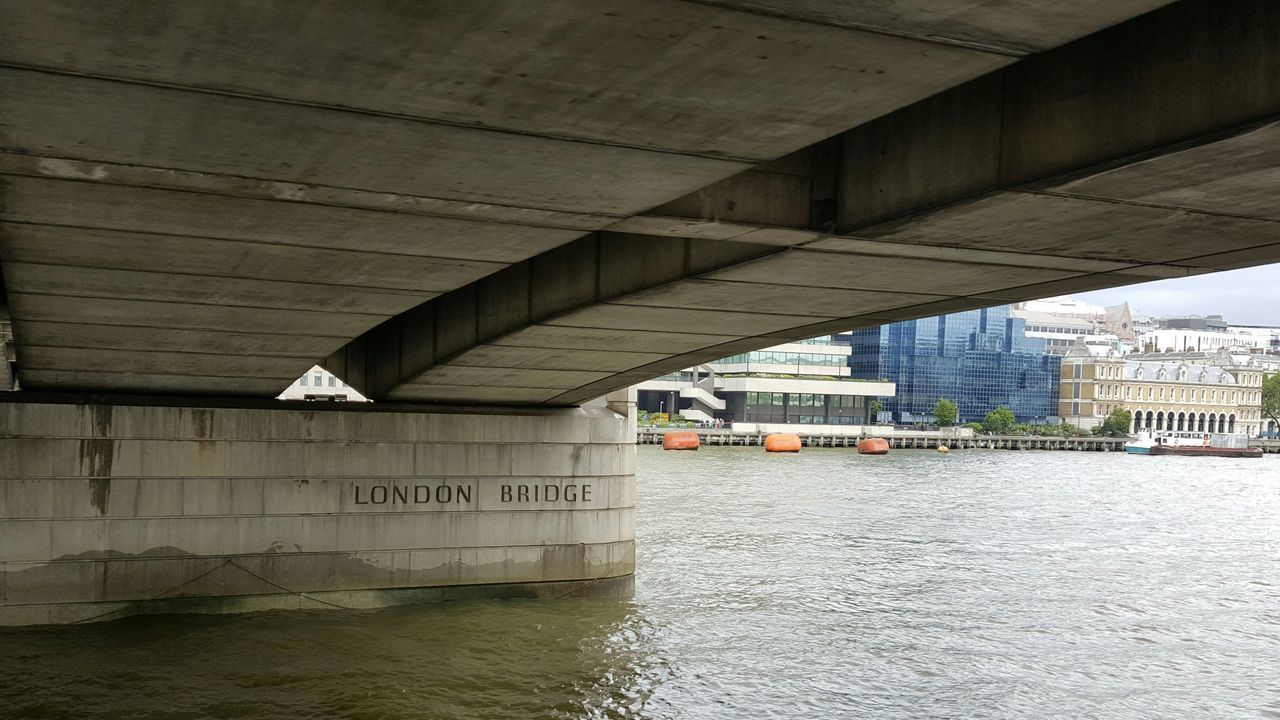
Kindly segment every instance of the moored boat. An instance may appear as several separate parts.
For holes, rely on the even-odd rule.
[[[669,431],[663,435],[662,446],[664,450],[698,450],[700,445],[700,440],[699,436],[696,432],[688,431]]]
[[[1190,432],[1176,431],[1144,431],[1135,439],[1125,444],[1124,448],[1127,453],[1147,455],[1171,455],[1217,457],[1262,457],[1263,453],[1262,448],[1248,447],[1248,436],[1239,434]]]
[[[888,453],[890,449],[887,440],[883,438],[875,437],[860,440],[857,445],[857,453],[871,455],[884,455]]]
[[[798,435],[787,433],[774,433],[765,437],[765,448],[767,452],[783,453],[798,452],[801,450],[802,442]]]

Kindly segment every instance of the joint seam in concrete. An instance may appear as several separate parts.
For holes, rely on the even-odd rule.
[[[221,178],[293,188],[307,188],[359,195],[453,204],[469,208],[491,208],[497,211],[545,213],[560,217],[590,221],[574,225],[564,224],[519,222],[460,213],[428,212],[405,207],[391,208],[327,201],[289,199],[272,194],[237,193],[176,184],[146,184],[120,181],[113,176],[113,181],[109,181],[8,168],[0,170],[0,175],[54,181],[210,196],[231,199],[299,205],[309,205],[367,212],[454,220],[466,222],[588,232],[632,216],[596,212],[580,213],[529,206],[507,205],[488,202],[369,190],[310,182],[268,179],[251,176],[188,170],[127,163],[99,161],[62,156],[28,154],[15,149],[0,149],[0,169],[6,159],[17,157],[59,161],[105,168],[121,168],[166,176],[181,176],[203,178]]]
[[[346,113],[428,125],[448,127],[481,133],[517,136],[551,141],[613,148],[664,155],[695,158],[751,166],[771,161],[776,158],[753,158],[687,151],[607,141],[599,139],[527,131],[491,125],[482,125],[373,109],[323,103],[283,97],[233,91],[224,89],[121,77],[9,62],[0,64],[0,68],[29,72],[154,88],[176,92],[185,92],[233,98],[255,102],[303,107],[338,113]]]
[[[979,53],[1019,59],[1030,54],[1029,52],[982,43],[935,35],[915,34],[867,24],[824,22],[814,19],[788,15],[780,11],[772,11],[762,8],[752,8],[720,3],[715,0],[679,0],[686,3],[711,7],[726,11],[772,18],[797,23],[889,37],[897,39],[972,51]]]

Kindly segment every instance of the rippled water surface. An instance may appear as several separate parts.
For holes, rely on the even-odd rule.
[[[88,626],[0,631],[0,717],[154,718],[251,717],[445,718],[602,717],[667,718],[1280,718],[1280,455],[1256,460],[1133,457],[1065,452],[897,452],[885,458],[858,457],[846,450],[809,450],[795,456],[769,456],[753,448],[712,448],[693,453],[669,453],[639,448],[638,570],[635,600],[463,602],[366,612],[146,617]]]

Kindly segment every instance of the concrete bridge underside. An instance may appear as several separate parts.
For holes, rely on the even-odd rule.
[[[374,399],[454,404],[572,405],[673,369],[793,338],[979,306],[1280,260],[1280,126],[1280,7],[1265,0],[1135,0],[827,3],[810,0],[652,0],[404,5],[395,3],[101,3],[35,0],[5,4],[0,30],[0,257],[22,385],[34,390],[273,396],[318,359]]]

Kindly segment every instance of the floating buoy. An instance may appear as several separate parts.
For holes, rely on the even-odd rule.
[[[859,441],[857,447],[858,454],[882,455],[888,454],[890,448],[886,439],[878,438],[866,438]]]
[[[765,448],[767,452],[799,452],[801,448],[801,441],[798,435],[785,433],[776,433],[768,435],[765,439]]]
[[[950,451],[949,447],[945,445],[939,445],[936,450],[940,453],[949,453]]]
[[[698,450],[700,443],[699,437],[696,432],[684,431],[677,431],[664,433],[662,445],[664,450]]]

